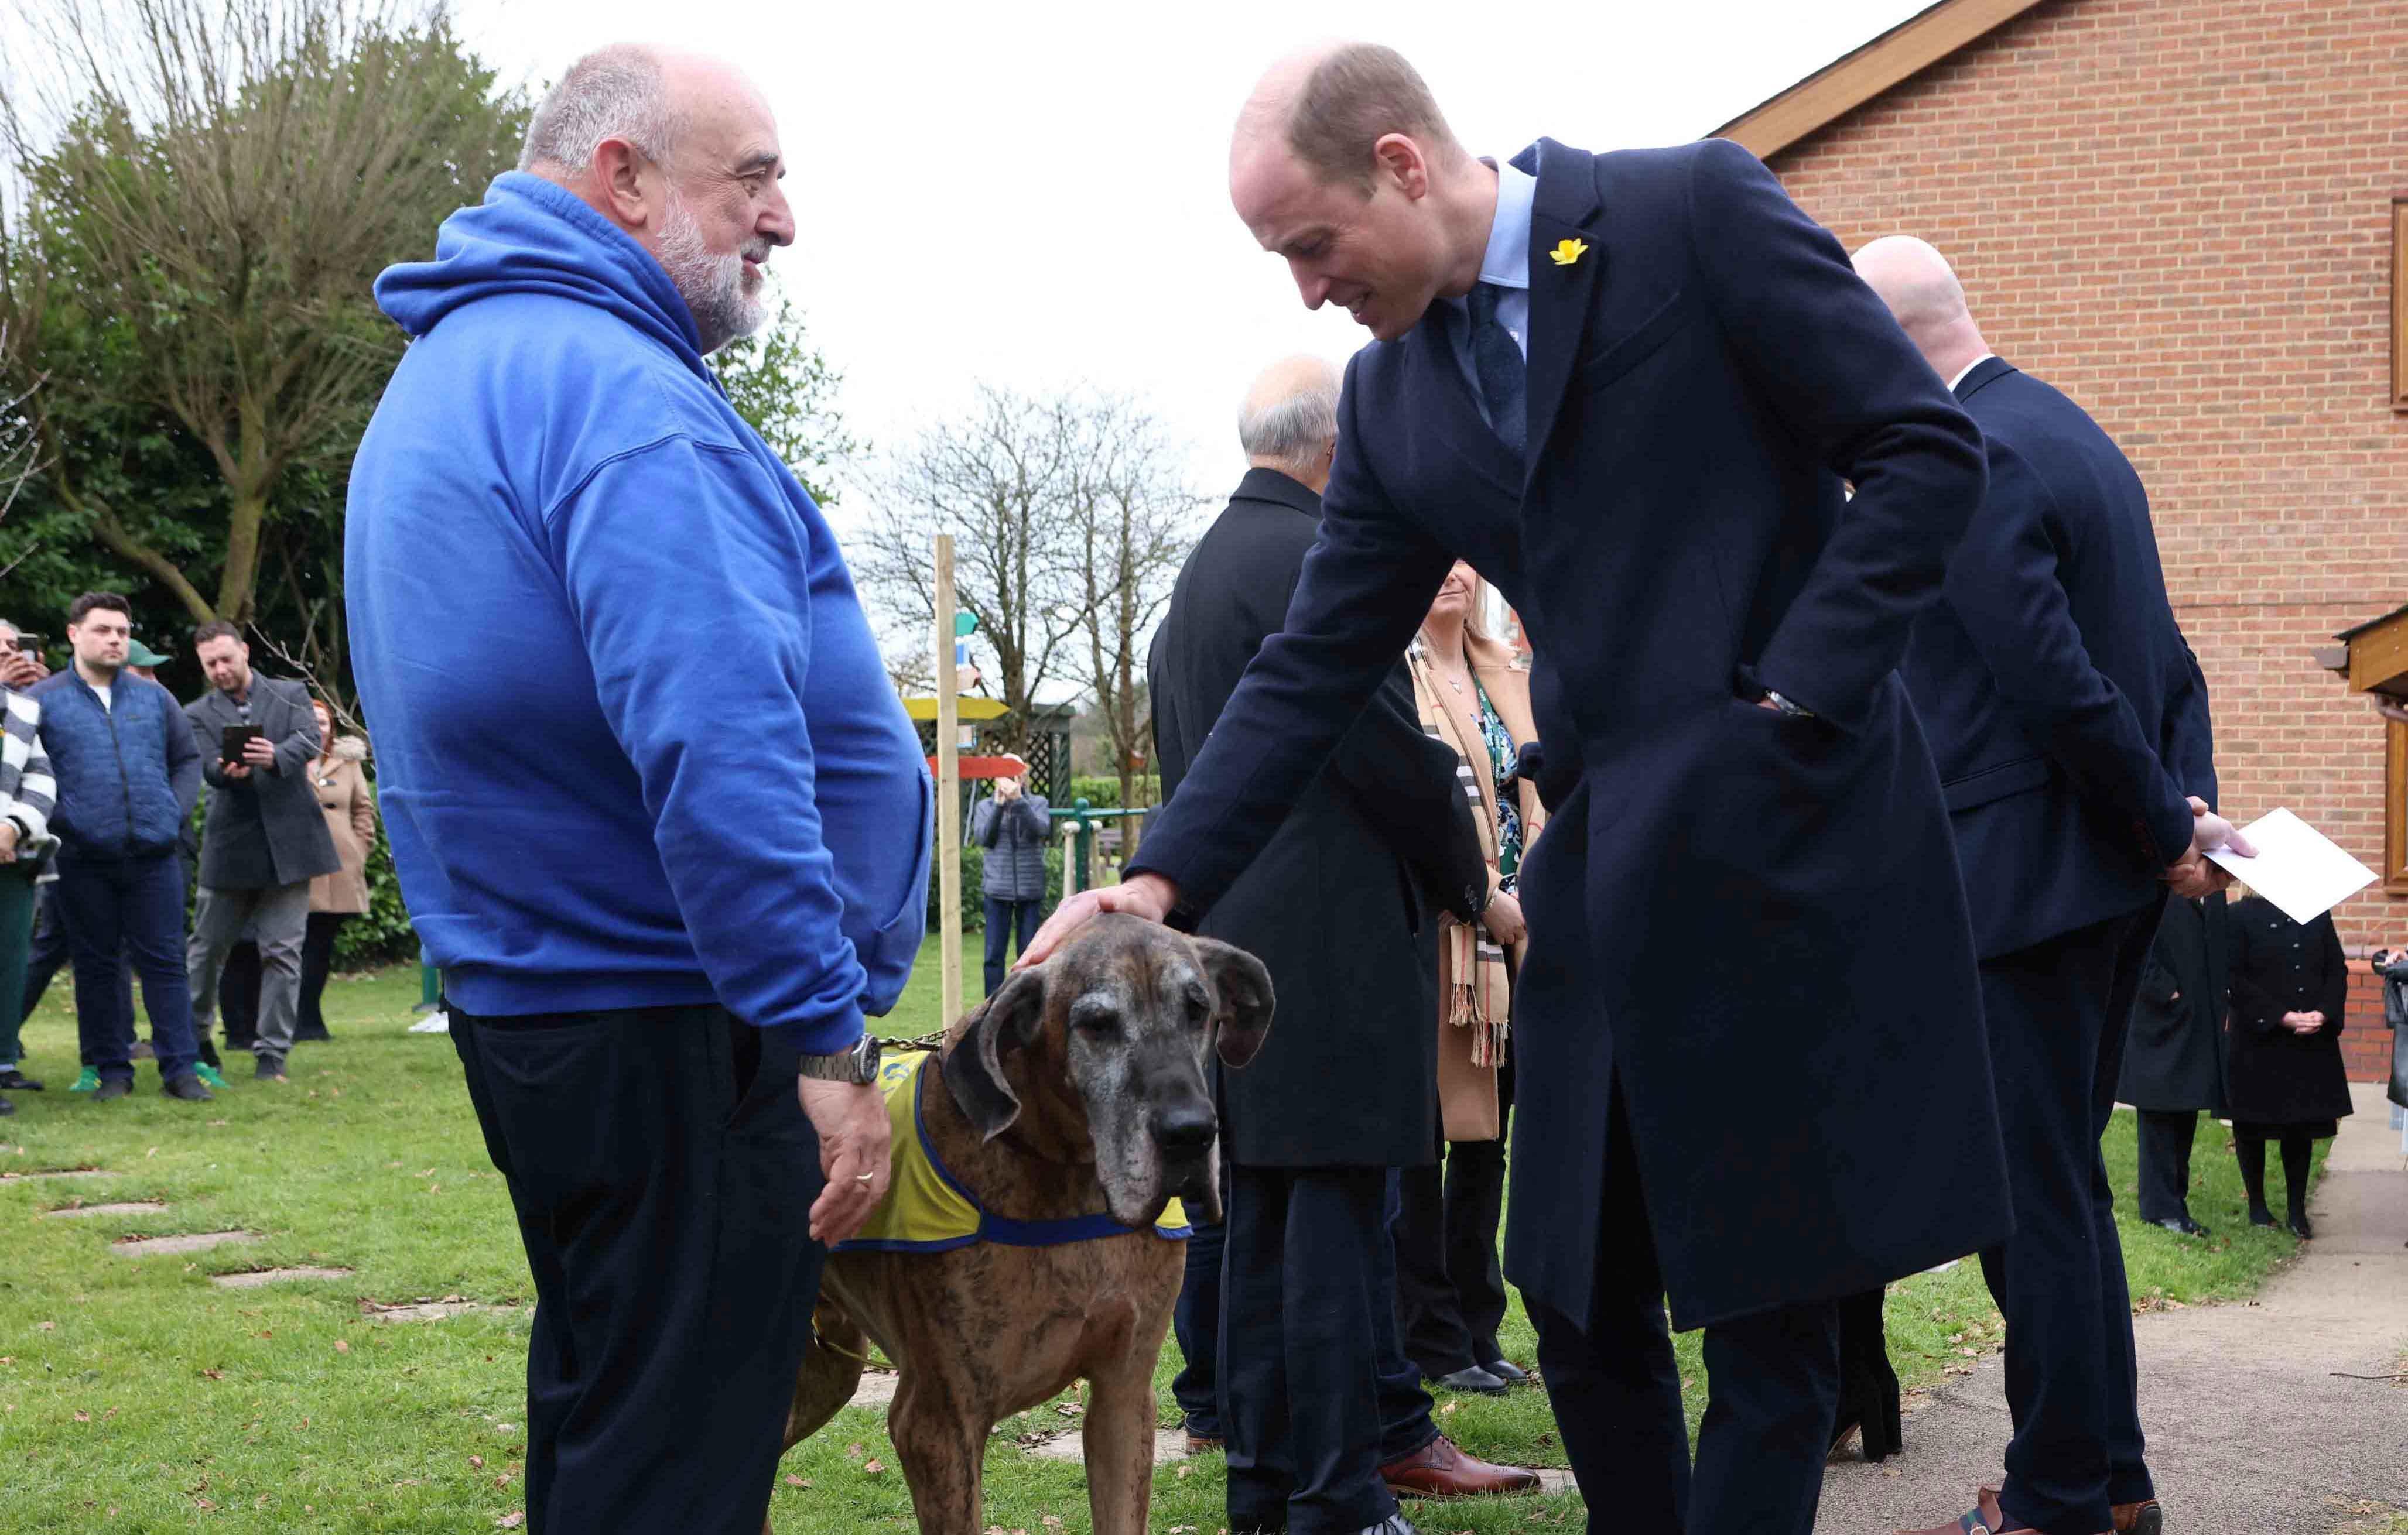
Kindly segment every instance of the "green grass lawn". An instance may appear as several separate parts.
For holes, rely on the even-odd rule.
[[[28,1068],[51,1085],[0,1125],[0,1173],[97,1166],[107,1178],[0,1182],[0,1530],[486,1530],[521,1509],[523,1370],[532,1293],[501,1182],[490,1168],[446,1038],[406,1034],[418,975],[404,969],[335,983],[326,1001],[335,1043],[300,1046],[282,1087],[236,1080],[211,1105],[164,1099],[146,1065],[134,1098],[104,1106],[63,1090],[75,1075],[75,1040],[62,985],[27,1027]],[[2128,1222],[2124,1230],[2135,1297],[2145,1304],[2190,1304],[2247,1295],[2294,1247],[2287,1235],[2248,1228],[2227,1138],[2212,1127],[2200,1135],[2192,1211],[2216,1233],[2203,1244]],[[907,1493],[879,1412],[852,1408],[788,1457],[771,1512],[784,1535],[911,1528]],[[1909,1386],[1927,1384],[1997,1343],[2000,1324],[1971,1262],[1895,1286],[1888,1306],[1892,1356]],[[988,1524],[1036,1534],[1088,1528],[1082,1471],[1026,1455],[1019,1441],[1072,1426],[1052,1404],[1002,1426],[987,1458]],[[1540,1392],[1440,1400],[1441,1427],[1474,1454],[1528,1465],[1564,1464]],[[1220,1528],[1223,1488],[1219,1458],[1208,1456],[1157,1474],[1154,1528]],[[1569,1496],[1426,1507],[1416,1517],[1427,1535],[1578,1522]],[[258,1232],[259,1241],[182,1256],[127,1258],[111,1250],[119,1237],[222,1230]],[[938,966],[933,944],[885,1032],[900,1038],[938,1027]],[[213,1286],[209,1275],[280,1265],[340,1266],[351,1274],[244,1290]],[[450,1297],[497,1308],[427,1323],[380,1323],[364,1307]],[[2128,1115],[2108,1138],[2109,1163],[2128,1210],[2134,1149]],[[165,1210],[82,1218],[44,1218],[57,1205],[150,1200]],[[1678,1341],[1693,1423],[1705,1393],[1695,1335]],[[1527,1364],[1533,1337],[1517,1306],[1503,1338],[1509,1355]],[[1164,1424],[1177,1423],[1167,1386],[1179,1360],[1168,1348],[1157,1377]],[[979,989],[973,945],[964,985]]]

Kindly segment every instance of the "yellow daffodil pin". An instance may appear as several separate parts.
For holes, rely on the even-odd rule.
[[[1584,241],[1577,238],[1564,238],[1549,252],[1553,260],[1557,265],[1570,266],[1577,263],[1589,248]]]

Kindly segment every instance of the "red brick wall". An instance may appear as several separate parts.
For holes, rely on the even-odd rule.
[[[2380,982],[2364,960],[2350,963],[2350,982],[2342,1039],[2345,1067],[2352,1081],[2386,1081],[2392,1046],[2392,1032],[2384,1026]]]
[[[2383,732],[2370,708],[2309,657],[2331,633],[2408,603],[2408,419],[2388,410],[2389,196],[2408,183],[2408,4],[2380,0],[2052,0],[1772,159],[1791,193],[1852,249],[1881,234],[1916,234],[1950,256],[1992,348],[2083,403],[2121,444],[2147,484],[2174,604],[2212,686],[2224,808],[2244,819],[2286,804],[2375,867],[2382,842]],[[2375,891],[2336,912],[2344,943],[2408,942],[2408,902]]]

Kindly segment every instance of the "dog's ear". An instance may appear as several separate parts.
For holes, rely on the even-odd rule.
[[[942,1075],[952,1097],[984,1141],[993,1139],[1014,1123],[1022,1106],[1007,1081],[1001,1061],[1002,1052],[1026,1045],[1036,1038],[1044,1017],[1045,965],[1017,971],[1004,986],[968,1016],[961,1034],[941,1060]]]
[[[1274,1005],[1272,983],[1266,967],[1254,956],[1232,945],[1211,939],[1191,938],[1215,993],[1214,1045],[1222,1062],[1234,1069],[1243,1068],[1256,1056],[1268,1033]]]

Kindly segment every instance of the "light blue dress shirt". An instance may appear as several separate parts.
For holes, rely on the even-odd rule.
[[[1528,349],[1529,303],[1528,293],[1531,222],[1536,189],[1535,178],[1502,161],[1496,164],[1498,179],[1497,206],[1479,278],[1504,290],[1498,301],[1498,319],[1526,360]],[[1458,362],[1484,419],[1490,425],[1487,402],[1483,397],[1470,348],[1470,323],[1467,298],[1458,296],[1440,300],[1447,309],[1443,323]]]

